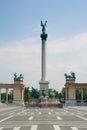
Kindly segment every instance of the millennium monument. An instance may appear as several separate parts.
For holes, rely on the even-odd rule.
[[[47,79],[47,62],[46,49],[46,42],[48,34],[46,32],[46,27],[47,21],[44,22],[44,23],[41,21],[42,32],[40,36],[41,38],[42,43],[41,54],[42,52],[41,57],[41,80],[39,81],[40,87],[40,96],[44,96],[42,95],[48,96],[49,94],[48,95],[49,86],[48,88],[49,82]]]

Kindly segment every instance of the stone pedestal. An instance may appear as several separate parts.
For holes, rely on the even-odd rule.
[[[66,100],[75,100],[76,98],[76,91],[75,93],[76,90],[75,85],[75,81],[69,80],[68,82],[67,80],[65,85],[66,91]]]
[[[65,100],[66,104],[67,105],[76,105],[76,94],[75,81],[73,80],[66,80],[65,88],[66,92],[66,102]]]
[[[40,86],[40,96],[42,96],[42,90],[45,90],[46,92],[46,96],[49,96],[49,91],[48,93],[49,89],[49,81],[41,81],[39,82]]]
[[[23,98],[24,94],[23,95],[24,91],[24,86],[23,81],[15,81],[14,84],[14,93],[13,94],[14,98],[13,103],[16,104],[23,105],[24,103],[24,96]]]

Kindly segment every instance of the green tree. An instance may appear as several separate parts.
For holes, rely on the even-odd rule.
[[[55,92],[55,98],[58,98],[58,91],[54,90]]]
[[[60,91],[58,94],[58,99],[64,98],[63,97],[63,95]]]
[[[64,99],[65,99],[65,87],[64,89],[63,87],[61,92]]]
[[[5,93],[1,93],[1,101],[4,103],[6,100],[6,93],[4,92]]]
[[[58,93],[58,97],[59,99],[64,98],[65,100],[65,88],[62,88],[61,92]]]
[[[25,102],[29,102],[29,101],[31,97],[31,96],[30,92],[29,87],[25,87],[24,90],[24,100]]]

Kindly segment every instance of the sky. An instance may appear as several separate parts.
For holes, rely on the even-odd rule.
[[[87,83],[87,0],[31,0],[0,0],[0,83],[13,83],[13,73],[17,73],[18,75],[22,73],[24,77],[24,82],[25,86],[33,87],[39,89],[39,82],[41,79],[41,37],[40,39],[41,30],[40,21],[42,20],[43,22],[47,20],[47,24],[46,31],[48,35],[47,42],[46,40],[47,58],[47,79],[50,82],[49,87],[55,89],[59,91],[63,88],[65,83],[65,79],[64,75],[65,73],[70,74],[71,72],[75,72],[76,76],[76,82],[81,83]]]

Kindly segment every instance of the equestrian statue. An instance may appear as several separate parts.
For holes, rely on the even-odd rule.
[[[75,81],[76,77],[75,78],[75,73],[73,72],[71,72],[71,75],[64,74],[66,81],[70,81],[69,80]]]
[[[21,73],[18,77],[16,73],[13,73],[14,77],[14,81],[23,81],[24,78],[22,74]]]

